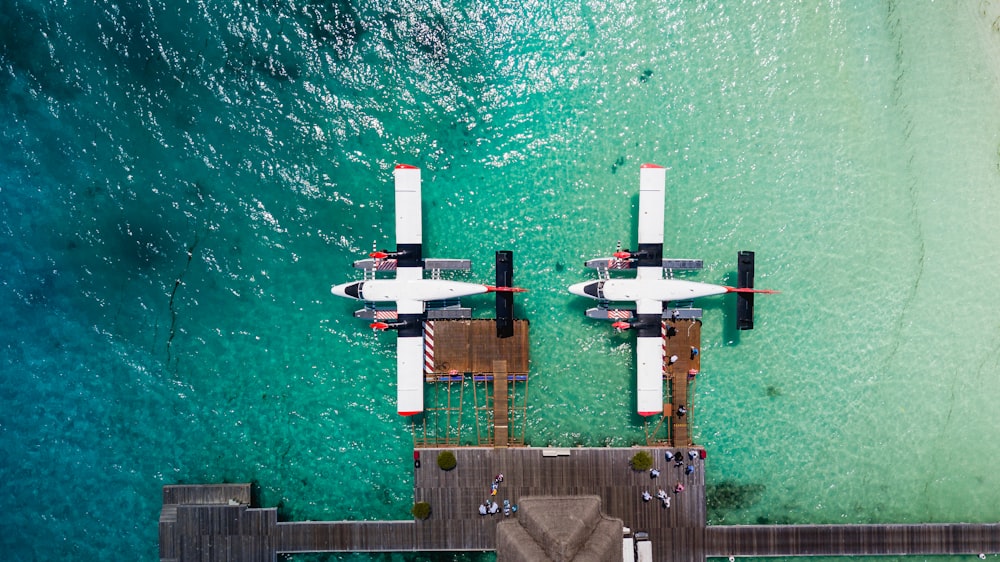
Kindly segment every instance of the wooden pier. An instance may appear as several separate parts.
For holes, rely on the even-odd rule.
[[[253,562],[274,562],[280,554],[322,552],[490,551],[498,549],[497,528],[504,515],[482,516],[477,509],[484,501],[502,503],[505,498],[516,504],[526,498],[551,498],[534,502],[552,506],[553,498],[598,501],[604,525],[615,519],[634,531],[648,533],[656,561],[703,562],[709,557],[730,557],[1000,554],[1000,524],[714,526],[707,526],[704,464],[699,449],[691,447],[692,394],[700,370],[701,320],[687,315],[664,322],[664,376],[666,384],[663,413],[646,424],[647,447],[624,448],[530,448],[510,446],[522,443],[526,417],[528,366],[528,322],[515,321],[513,338],[496,338],[495,321],[465,320],[436,320],[424,337],[432,337],[433,364],[428,363],[425,380],[433,385],[433,404],[424,412],[414,424],[414,446],[424,459],[414,470],[414,501],[428,501],[432,511],[429,520],[368,521],[278,522],[277,509],[252,507],[251,484],[165,486],[159,524],[160,562],[239,560]],[[440,470],[435,461],[443,440],[448,446],[461,443],[463,395],[473,396],[477,441],[481,447],[446,447],[458,458],[455,470]],[[630,460],[639,450],[651,453],[659,475],[631,470]],[[505,476],[494,497],[491,484],[500,472]],[[667,508],[655,496],[661,488],[671,500]],[[665,452],[680,456],[680,463],[666,461]],[[406,502],[398,511],[407,512],[412,504]],[[655,497],[644,502],[644,490]]]
[[[492,373],[494,360],[506,360],[509,374],[527,375],[529,367],[529,324],[527,320],[514,320],[514,335],[509,338],[498,338],[496,334],[496,320],[482,320],[436,320],[432,322],[434,357],[434,366],[428,373],[428,380],[434,380],[434,374],[465,373]]]
[[[518,504],[521,498],[543,496],[599,496],[602,512],[634,530],[649,533],[656,561],[702,562],[711,556],[753,557],[815,555],[944,554],[1000,553],[1000,524],[745,526],[722,527],[707,526],[703,462],[686,454],[691,449],[643,448],[464,448],[452,449],[459,463],[453,471],[442,471],[434,462],[438,449],[421,449],[425,462],[414,470],[414,501],[428,501],[433,512],[427,521],[373,521],[277,522],[277,509],[249,507],[250,485],[196,486],[166,486],[160,521],[160,553],[161,561],[220,560],[274,561],[280,553],[328,552],[451,551],[487,551],[496,549],[496,527],[504,515],[480,516],[477,507],[486,500]],[[641,449],[652,454],[660,474],[658,478],[630,469],[629,459]],[[661,488],[668,493],[672,504],[666,509],[655,497],[649,502],[642,501],[641,492],[648,490],[653,496]],[[665,450],[681,454],[686,464],[677,468],[663,459]],[[490,486],[497,474],[505,474],[496,496],[491,496]],[[691,475],[685,469],[688,463],[696,468]],[[673,492],[678,482],[685,490]]]
[[[695,317],[687,317],[663,321],[664,360],[664,379],[667,392],[664,398],[663,415],[645,421],[646,442],[648,446],[665,446],[688,447],[693,445],[690,428],[695,409],[692,398],[697,375],[700,371],[701,320]],[[676,355],[676,361],[670,361]],[[681,414],[681,405],[685,413]],[[698,349],[698,354],[692,351]]]
[[[500,447],[523,445],[526,425],[529,355],[529,321],[513,320],[513,336],[505,338],[497,338],[497,320],[473,319],[427,321],[424,333],[424,346],[433,358],[425,364],[426,400],[424,412],[411,418],[415,447],[459,445],[495,446]],[[474,425],[475,440],[462,433],[469,425]],[[466,409],[473,409],[473,424],[465,414]]]

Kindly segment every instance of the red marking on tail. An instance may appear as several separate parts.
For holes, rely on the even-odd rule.
[[[731,287],[726,286],[727,293],[744,293],[767,294],[780,294],[780,291],[765,289],[739,288]]]
[[[518,293],[527,292],[527,289],[522,288],[510,287],[499,287],[486,285],[487,292],[503,292]]]
[[[612,324],[612,327],[618,330],[623,330],[628,329],[632,326],[628,323],[623,321],[617,321]]]
[[[388,324],[384,322],[375,322],[370,324],[370,327],[374,330],[386,330],[389,328],[389,324]]]
[[[631,256],[630,252],[626,251],[616,251],[612,256],[618,259],[629,259]]]
[[[389,255],[389,254],[383,251],[374,251],[370,253],[369,252],[368,256],[375,259],[384,259],[390,256]]]

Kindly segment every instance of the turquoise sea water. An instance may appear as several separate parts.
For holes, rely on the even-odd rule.
[[[692,279],[719,282],[732,277],[737,249],[757,251],[757,284],[783,293],[757,301],[757,330],[733,331],[732,300],[704,300],[703,365],[695,400],[696,441],[709,449],[708,481],[719,489],[713,524],[992,521],[1000,519],[1000,451],[995,414],[1000,397],[1000,317],[991,288],[1000,274],[1000,36],[993,2],[759,2],[725,7],[699,2],[332,2],[56,2],[0,1],[0,203],[3,339],[0,427],[0,515],[4,560],[154,559],[162,484],[255,480],[264,503],[291,519],[406,518],[412,499],[409,428],[395,413],[393,335],[372,333],[328,287],[357,275],[348,266],[358,255],[393,242],[391,168],[400,161],[424,168],[425,253],[475,260],[467,279],[490,280],[494,249],[514,250],[523,312],[532,322],[529,444],[630,445],[643,439],[634,404],[633,352],[629,339],[581,316],[588,304],[569,297],[564,287],[587,276],[581,261],[634,241],[638,166],[648,160],[668,167],[667,253],[707,263]],[[468,299],[480,315],[490,315],[490,299]]]

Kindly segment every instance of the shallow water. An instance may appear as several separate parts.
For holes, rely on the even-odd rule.
[[[0,548],[10,560],[154,558],[162,484],[255,480],[263,503],[294,519],[407,518],[412,495],[409,428],[393,413],[393,335],[373,334],[327,288],[353,276],[352,258],[393,241],[391,169],[399,161],[424,167],[425,252],[434,256],[472,258],[475,270],[461,279],[490,279],[494,249],[514,250],[517,284],[530,288],[518,307],[532,321],[529,444],[629,445],[644,438],[634,403],[633,356],[629,339],[581,316],[588,303],[569,297],[564,287],[588,276],[581,261],[635,240],[638,165],[649,160],[668,167],[667,253],[706,260],[692,279],[716,282],[732,277],[738,249],[757,251],[757,284],[783,293],[758,300],[756,330],[737,334],[730,299],[704,300],[703,360],[696,393],[695,440],[709,449],[709,481],[729,493],[711,523],[995,521],[1000,498],[994,469],[1000,458],[991,412],[1000,395],[1000,325],[985,289],[1000,271],[995,218],[1000,215],[997,9],[988,4],[762,3],[720,8],[691,2],[558,4],[481,2],[462,7],[415,1],[213,6],[193,2],[61,3],[38,1],[0,5],[4,126],[0,131],[0,252],[6,265],[0,307],[5,318],[0,440],[3,520],[23,530],[0,538]],[[477,316],[490,315],[490,299],[472,299]]]

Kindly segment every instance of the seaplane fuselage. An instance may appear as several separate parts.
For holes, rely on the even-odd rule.
[[[662,302],[681,301],[726,293],[729,290],[725,286],[674,279],[615,278],[611,279],[577,283],[569,287],[569,291],[576,295],[604,301],[631,301],[641,304],[645,301],[649,301],[652,307],[651,313],[662,313]]]
[[[418,303],[454,299],[488,292],[490,287],[480,284],[438,279],[397,279],[379,279],[346,283],[334,287],[330,290],[336,295],[374,303],[389,302],[403,303],[408,301]],[[421,307],[416,313],[424,311]]]
[[[371,271],[364,280],[347,282],[331,287],[333,295],[374,303],[394,303],[396,320],[389,322],[377,322],[371,325],[376,329],[391,329],[397,332],[397,412],[405,416],[419,414],[424,409],[424,352],[423,327],[428,302],[451,300],[466,296],[489,292],[492,288],[485,285],[430,278],[424,279],[425,265],[422,248],[421,178],[419,169],[412,166],[400,165],[394,169],[395,196],[396,251],[392,252],[374,252],[370,255],[374,260],[362,260]],[[382,265],[392,265],[387,269],[395,270],[395,279],[375,279],[375,272]]]
[[[383,304],[377,312],[385,315],[365,316],[378,320],[370,325],[375,330],[396,330],[397,364],[397,412],[405,417],[423,412],[425,355],[423,333],[429,303],[433,307],[442,303],[454,303],[463,297],[491,292],[519,292],[524,290],[506,286],[496,287],[483,284],[424,277],[426,269],[437,271],[444,269],[469,269],[468,260],[424,259],[422,246],[421,171],[414,166],[400,165],[394,169],[396,244],[396,251],[374,251],[368,256],[373,259],[355,261],[355,267],[366,269],[365,279],[335,285],[330,289],[334,295],[366,302],[366,311],[372,311],[375,304]],[[376,271],[395,271],[395,278],[376,278]],[[393,308],[383,303],[392,303]]]
[[[614,323],[616,329],[634,329],[636,333],[637,412],[644,417],[664,412],[663,393],[663,374],[664,362],[661,326],[665,303],[690,300],[695,298],[726,293],[730,290],[724,286],[680,280],[664,277],[663,243],[664,235],[665,169],[658,165],[644,164],[640,171],[638,250],[622,252],[620,246],[614,257],[593,260],[585,265],[604,270],[600,279],[578,283],[568,287],[570,293],[607,303],[631,301],[635,303],[634,316],[628,311],[629,320]],[[611,278],[607,270],[636,269],[635,278]],[[608,314],[606,318],[610,320],[620,316]]]

